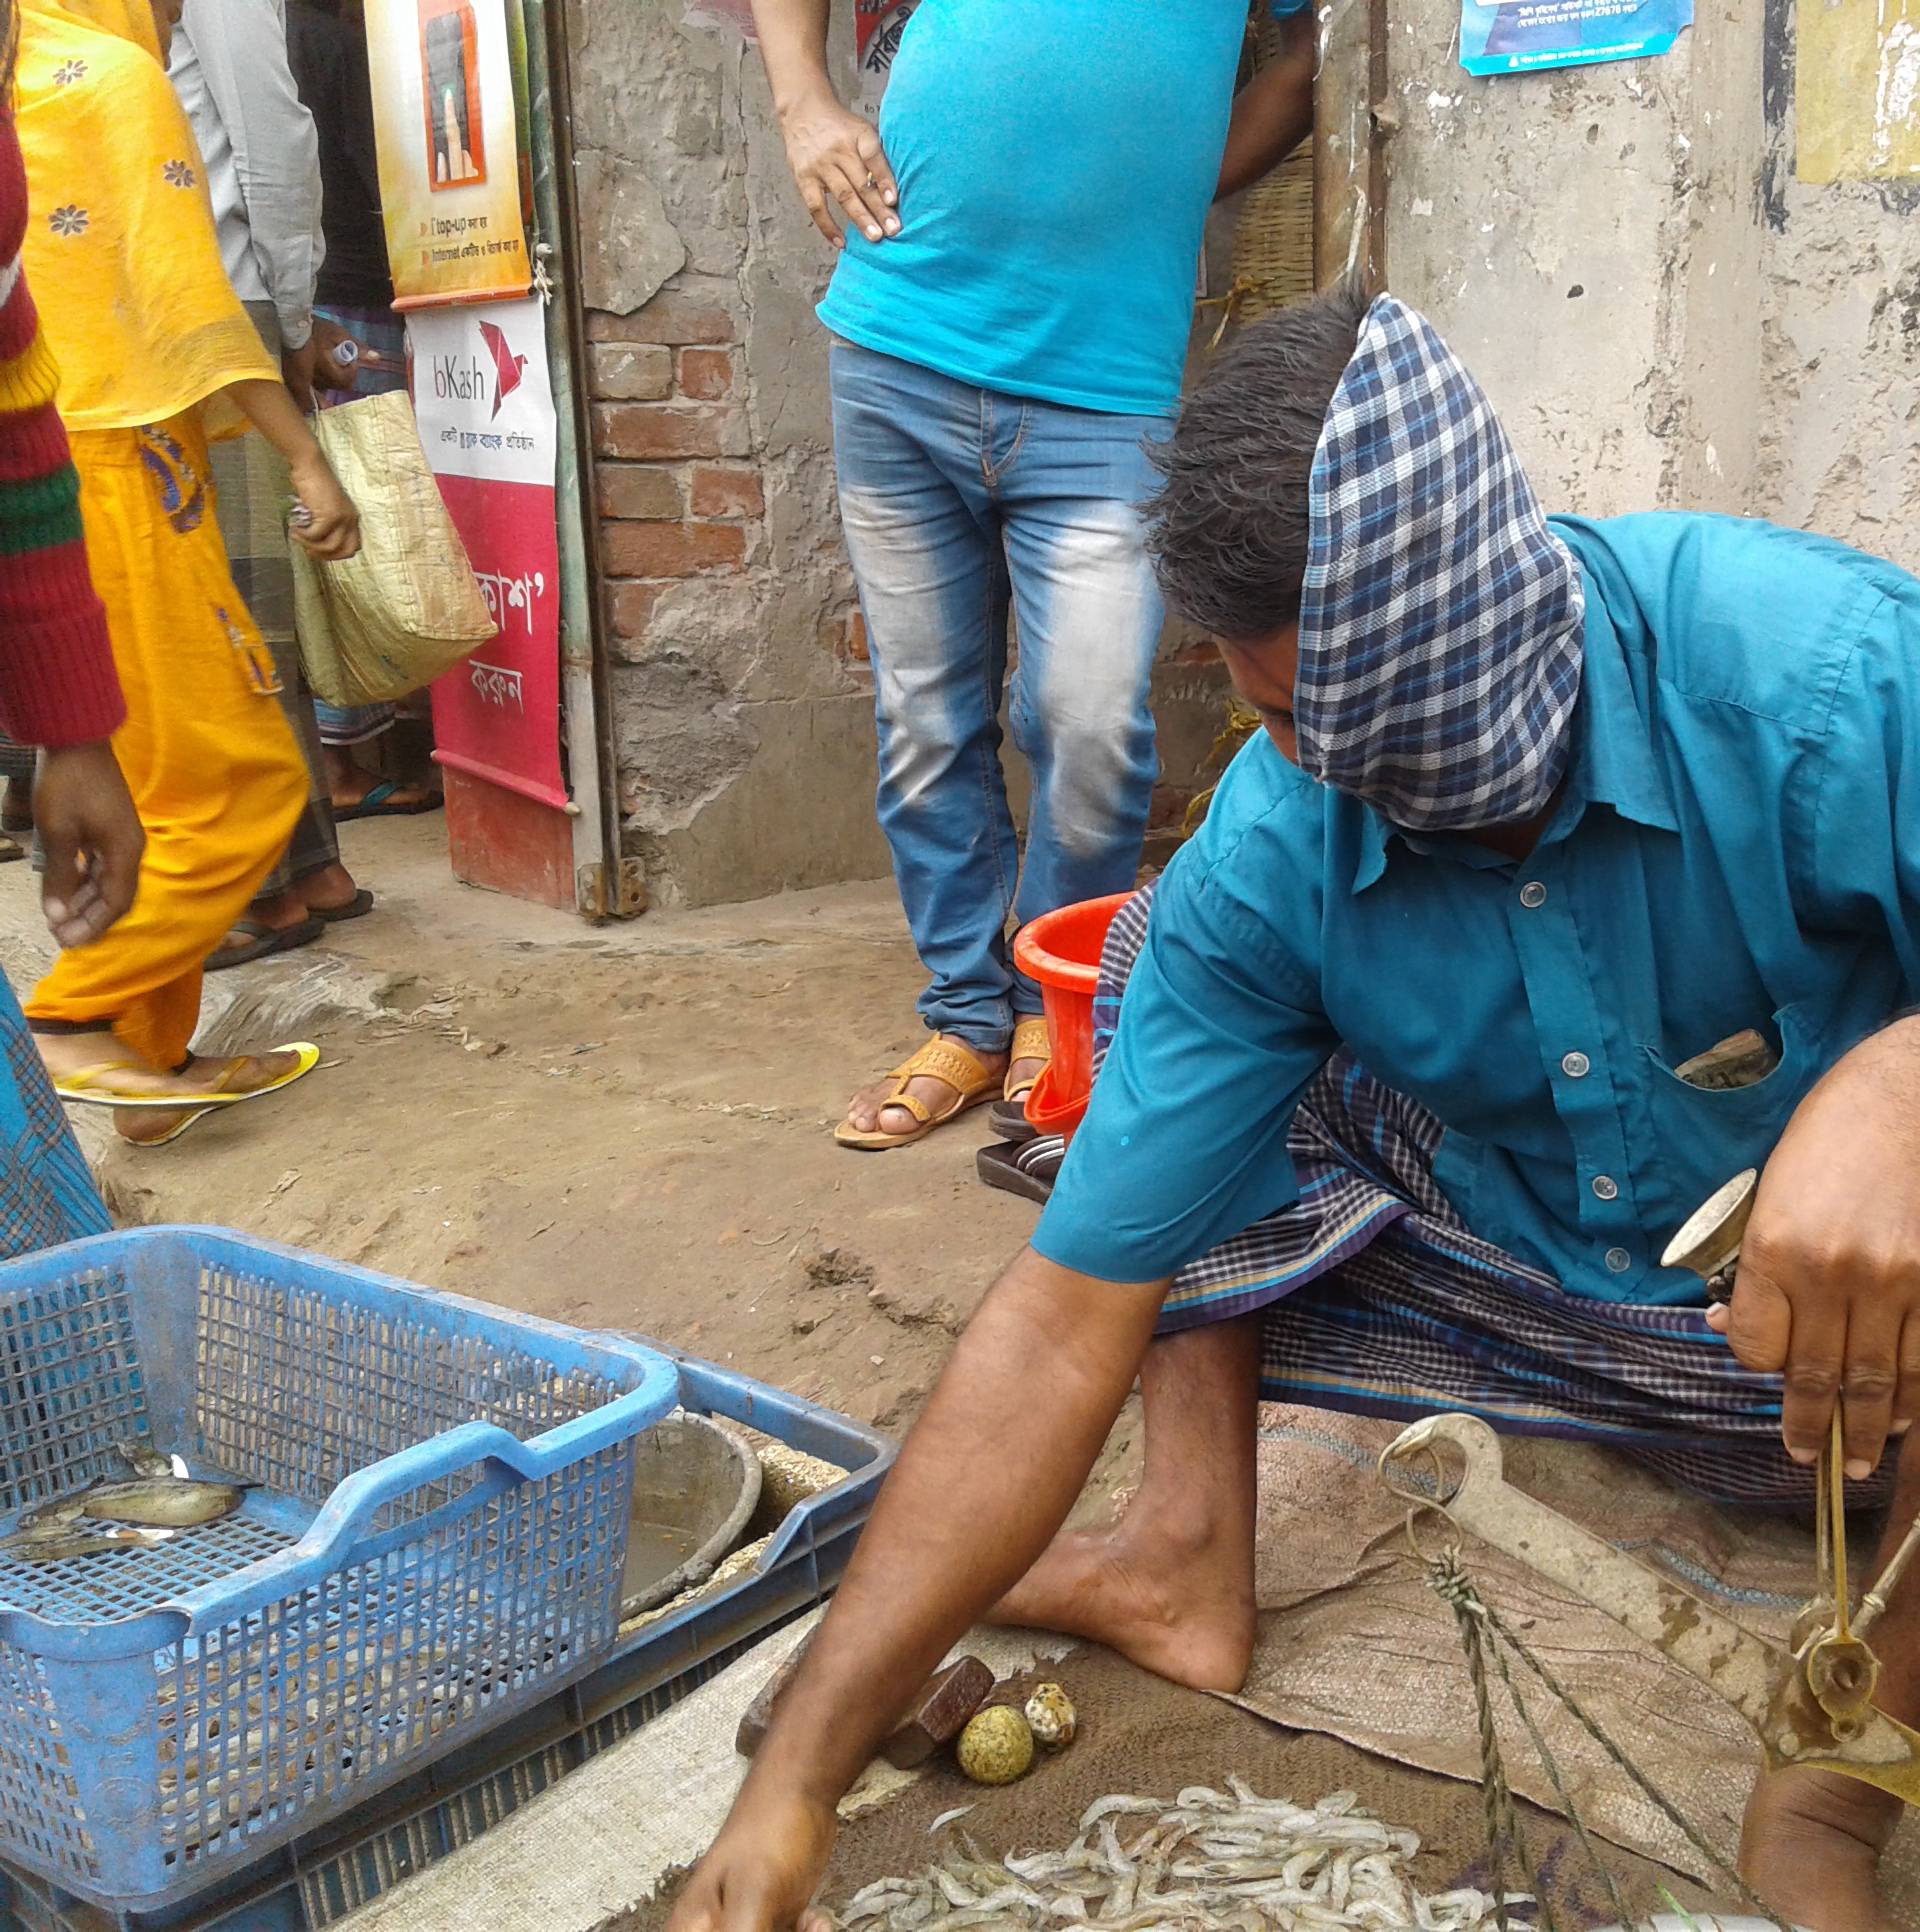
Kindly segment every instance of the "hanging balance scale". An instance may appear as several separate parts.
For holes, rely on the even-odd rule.
[[[1404,1431],[1383,1453],[1380,1468],[1385,1485],[1416,1512],[1428,1509],[1569,1590],[1654,1647],[1735,1709],[1758,1734],[1769,1767],[1826,1770],[1863,1781],[1920,1807],[1920,1735],[1873,1705],[1881,1663],[1866,1638],[1920,1545],[1917,1521],[1870,1590],[1855,1605],[1849,1579],[1841,1423],[1838,1411],[1820,1474],[1817,1507],[1819,1592],[1800,1613],[1787,1648],[1756,1637],[1664,1574],[1654,1571],[1505,1482],[1500,1444],[1492,1428],[1477,1418],[1452,1413],[1423,1420]],[[1750,1169],[1723,1187],[1687,1222],[1663,1255],[1664,1264],[1701,1273],[1713,1300],[1727,1302],[1759,1175]]]

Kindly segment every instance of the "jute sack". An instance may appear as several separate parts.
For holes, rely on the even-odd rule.
[[[361,513],[361,549],[351,560],[319,565],[294,544],[296,626],[308,682],[329,703],[350,707],[399,698],[427,685],[498,633],[495,623],[438,488],[419,438],[409,396],[396,390],[319,412],[313,429],[343,488]]]

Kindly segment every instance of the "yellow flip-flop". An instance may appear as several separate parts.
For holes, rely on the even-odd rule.
[[[158,1148],[169,1144],[178,1139],[201,1120],[221,1110],[217,1105],[198,1105],[184,1112],[182,1118],[165,1132],[149,1138],[133,1139],[122,1134],[118,1137],[124,1145],[138,1149]]]
[[[237,1091],[226,1091],[222,1083],[238,1077],[245,1060],[264,1056],[245,1055],[229,1058],[213,1087],[191,1095],[136,1093],[114,1087],[109,1080],[113,1074],[139,1070],[135,1063],[124,1061],[106,1062],[57,1077],[54,1090],[63,1101],[114,1108],[178,1111],[185,1109],[210,1110],[230,1106],[280,1091],[313,1070],[320,1058],[320,1049],[310,1042],[287,1042],[268,1050],[274,1053],[293,1053],[297,1059],[292,1067],[268,1081]]]

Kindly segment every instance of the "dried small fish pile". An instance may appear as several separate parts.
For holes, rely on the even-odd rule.
[[[1310,1808],[1258,1795],[1236,1777],[1225,1791],[1189,1787],[1171,1806],[1156,1798],[1115,1795],[1100,1798],[1083,1815],[1078,1838],[1067,1848],[989,1860],[967,1841],[921,1876],[883,1879],[853,1896],[837,1919],[848,1932],[964,1932],[974,1927],[1084,1928],[1086,1932],[1188,1932],[1221,1927],[1231,1932],[1491,1932],[1497,1922],[1493,1896],[1468,1888],[1428,1897],[1413,1887],[1405,1865],[1420,1847],[1416,1833],[1387,1825],[1358,1808],[1356,1793],[1336,1792]],[[1520,1919],[1510,1918],[1511,1932],[1532,1932]]]

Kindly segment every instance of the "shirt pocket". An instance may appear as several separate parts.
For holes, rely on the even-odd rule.
[[[1728,1089],[1701,1088],[1681,1079],[1657,1049],[1643,1045],[1642,1051],[1657,1071],[1656,1100],[1663,1122],[1702,1139],[1701,1155],[1725,1161],[1737,1153],[1744,1164],[1762,1163],[1807,1092],[1825,1070],[1825,1023],[1809,1002],[1797,1002],[1776,1010],[1770,1028],[1779,1045],[1779,1063],[1761,1080],[1748,1086]]]

